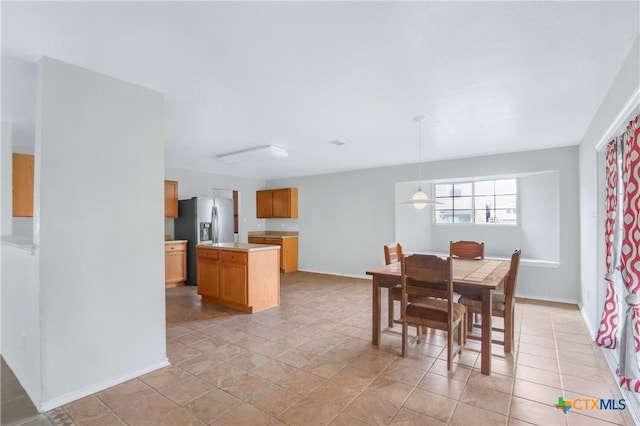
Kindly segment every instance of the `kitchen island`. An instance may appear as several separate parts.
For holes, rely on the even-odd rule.
[[[197,289],[203,301],[231,307],[249,313],[257,312],[280,304],[280,247],[260,244],[228,243],[196,245]]]

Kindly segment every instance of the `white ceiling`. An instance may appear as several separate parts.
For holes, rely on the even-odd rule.
[[[271,179],[417,162],[418,158],[416,115],[426,115],[422,130],[422,158],[426,161],[573,145],[579,143],[640,30],[639,2],[212,2],[2,2],[2,120],[13,124],[15,142],[23,144],[33,143],[36,62],[43,54],[160,91],[166,98],[165,166],[256,178]],[[214,157],[223,153],[269,144],[285,148],[290,156],[285,159],[227,165]],[[342,147],[329,143],[337,139],[348,143]]]

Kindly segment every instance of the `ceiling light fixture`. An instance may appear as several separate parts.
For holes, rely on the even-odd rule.
[[[285,149],[271,145],[267,145],[254,148],[247,149],[219,155],[216,158],[224,162],[233,164],[245,161],[251,161],[271,159],[279,159],[288,157],[288,153]]]
[[[429,204],[444,204],[439,202],[429,199],[426,193],[422,190],[421,167],[422,163],[421,156],[421,124],[425,117],[423,116],[416,116],[413,120],[418,122],[418,152],[419,156],[418,160],[419,176],[419,185],[417,191],[415,192],[410,200],[402,202],[401,204],[412,204],[415,208],[420,210],[425,208]]]

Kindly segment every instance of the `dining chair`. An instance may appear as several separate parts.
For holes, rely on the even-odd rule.
[[[447,331],[447,369],[451,371],[454,357],[461,353],[466,338],[465,327],[465,306],[454,301],[452,274],[452,257],[443,258],[433,255],[415,254],[410,256],[402,256],[401,261],[401,296],[402,338],[402,356],[407,357],[408,341],[408,326],[413,325],[417,326],[418,344],[420,340],[422,328],[427,327]],[[457,334],[457,342],[453,339]]]
[[[466,241],[458,241],[456,242],[450,241],[450,256],[463,259],[484,259],[484,242]]]
[[[402,247],[401,244],[396,242],[384,245],[385,264],[387,265],[400,262],[403,255]],[[400,285],[388,288],[388,325],[391,329],[394,324],[394,301],[400,301]]]
[[[502,332],[504,336],[503,340],[492,339],[492,343],[503,344],[505,352],[512,352],[514,337],[515,291],[521,254],[520,250],[516,248],[511,257],[509,271],[504,284],[504,293],[498,293],[494,292],[492,295],[492,316],[503,318],[504,324],[504,328],[494,327],[492,325],[492,330]],[[465,305],[468,313],[481,314],[481,300],[462,295],[458,302]],[[469,332],[473,330],[474,325],[469,314],[467,327]],[[468,338],[479,340],[478,336],[467,335]]]

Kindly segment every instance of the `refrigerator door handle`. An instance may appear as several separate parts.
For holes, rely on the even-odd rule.
[[[219,234],[218,223],[218,214],[217,207],[213,205],[212,214],[212,222],[211,226],[213,227],[212,243],[218,243]]]

